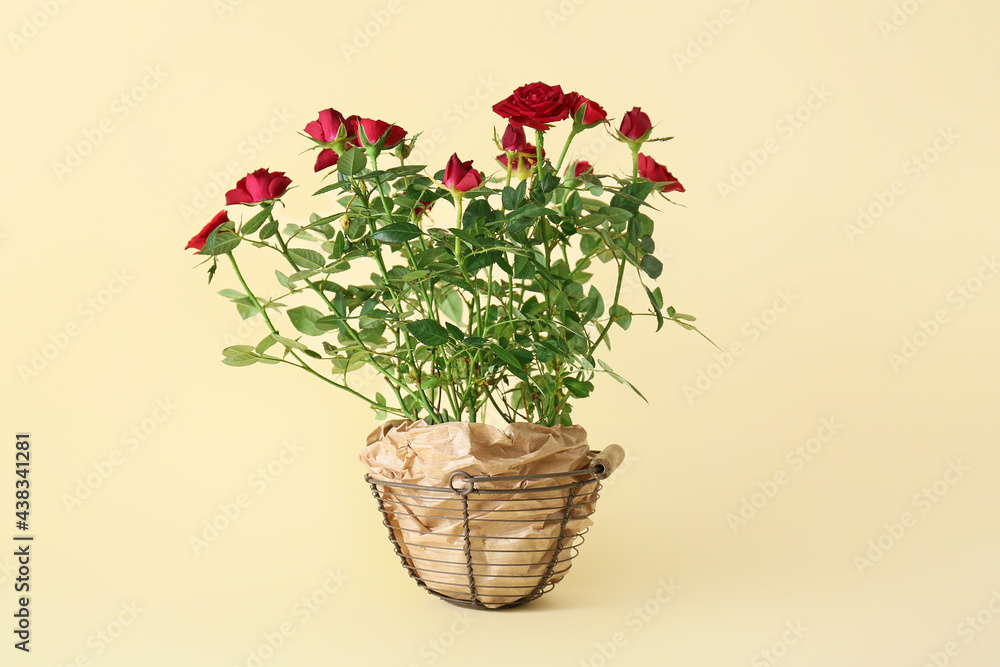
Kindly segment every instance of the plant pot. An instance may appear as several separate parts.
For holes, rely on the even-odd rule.
[[[370,485],[394,548],[404,568],[423,590],[454,604],[481,609],[501,609],[520,605],[542,596],[566,575],[590,526],[602,480],[611,474],[625,455],[616,444],[599,453],[587,448],[584,430],[578,427],[544,427],[528,424],[510,425],[505,433],[483,424],[427,424],[406,422],[387,424],[371,435],[362,459],[370,469],[365,478]]]

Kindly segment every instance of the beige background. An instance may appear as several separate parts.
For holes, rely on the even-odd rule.
[[[999,6],[994,2],[725,0],[703,3],[576,0],[492,3],[368,0],[348,3],[194,0],[142,2],[6,0],[0,21],[3,103],[0,244],[4,315],[3,470],[13,468],[13,433],[22,428],[33,434],[33,652],[22,655],[5,629],[0,664],[133,666],[332,665],[859,665],[994,665],[1000,652],[1000,544],[997,433],[997,250]],[[648,406],[612,382],[577,411],[595,446],[620,441],[632,457],[603,495],[595,526],[571,574],[550,595],[516,612],[465,614],[417,590],[392,553],[355,457],[375,418],[350,397],[331,392],[303,374],[267,367],[232,369],[219,364],[223,345],[260,339],[262,326],[245,327],[214,290],[235,285],[225,266],[210,290],[184,243],[219,209],[230,182],[259,166],[286,170],[299,183],[290,212],[305,217],[313,174],[300,129],[327,105],[445,137],[424,155],[438,169],[454,150],[485,168],[493,160],[491,103],[535,79],[576,89],[602,103],[615,118],[639,104],[676,140],[651,149],[689,189],[658,216],[657,242],[667,261],[661,284],[670,304],[693,314],[723,348],[739,343],[742,355],[718,358],[710,345],[675,326],[655,334],[639,322],[606,358],[647,392]],[[599,139],[580,146],[608,171],[628,166],[623,148]],[[0,554],[0,611],[9,626],[14,603],[11,546]],[[0,542],[13,544],[12,474],[2,472],[3,517]],[[189,540],[235,509],[240,515],[200,550]],[[66,173],[69,150],[89,153]]]

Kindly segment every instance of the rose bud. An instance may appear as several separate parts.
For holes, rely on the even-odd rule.
[[[393,125],[381,120],[365,119],[358,120],[358,137],[362,145],[367,146],[374,145],[384,138],[383,148],[391,148],[405,139],[407,133],[403,128]]]
[[[519,180],[523,180],[529,178],[536,160],[523,153],[513,153],[514,161],[511,170],[511,175]],[[506,170],[509,163],[507,154],[499,154],[496,159]]]
[[[339,155],[334,150],[329,148],[325,148],[320,151],[315,162],[314,171],[318,172],[322,170],[336,165],[339,159]]]
[[[526,126],[536,130],[543,131],[550,129],[550,124],[568,118],[571,110],[570,106],[573,100],[563,92],[560,86],[550,86],[540,82],[520,86],[509,96],[493,106],[493,111],[517,127]]]
[[[283,195],[291,183],[291,179],[285,176],[284,172],[271,172],[266,169],[262,168],[251,173],[239,180],[235,188],[226,193],[226,205],[241,204],[254,205],[262,202],[279,198]]]
[[[607,120],[607,112],[598,104],[577,93],[572,94],[576,96],[573,105],[572,113],[574,120],[574,124],[579,130],[591,128]]]
[[[343,138],[349,133],[343,115],[339,112],[331,108],[320,111],[317,120],[309,122],[305,127],[305,132],[316,141],[322,143],[331,143]]]
[[[212,218],[212,220],[200,231],[193,237],[189,241],[184,249],[196,249],[196,254],[200,254],[206,243],[208,238],[217,228],[230,221],[226,210],[222,210]]]
[[[639,107],[634,107],[632,110],[626,113],[621,122],[619,133],[627,142],[636,143],[641,143],[647,139],[652,130],[652,125],[649,116],[643,112]]]
[[[502,149],[508,152],[522,152],[526,149],[528,145],[523,127],[508,124],[501,140],[501,145]]]
[[[594,171],[592,165],[587,161],[583,160],[579,160],[572,166],[573,172],[574,177],[578,177],[585,173]],[[569,168],[567,168],[567,173],[569,172]]]
[[[447,164],[442,182],[445,187],[452,191],[452,194],[459,193],[465,193],[480,186],[484,177],[479,171],[472,168],[472,160],[463,162],[458,158],[457,154],[453,154]]]
[[[674,191],[681,192],[685,192],[683,185],[669,172],[665,166],[658,163],[652,158],[641,153],[638,156],[638,167],[639,175],[648,180],[658,183],[667,183],[660,191],[664,193]]]

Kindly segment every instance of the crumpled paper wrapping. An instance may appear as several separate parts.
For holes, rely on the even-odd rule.
[[[448,489],[447,493],[379,486],[392,531],[408,564],[430,589],[454,599],[470,600],[461,497],[447,488],[452,474],[462,470],[470,475],[513,476],[572,471],[587,468],[592,457],[583,427],[547,427],[524,423],[509,424],[503,431],[486,424],[458,422],[429,425],[422,421],[388,421],[369,435],[360,460],[374,479]],[[495,494],[469,493],[469,520],[474,578],[478,600],[490,608],[516,602],[527,595],[544,579],[553,550],[559,548],[558,562],[571,557],[573,545],[583,538],[573,539],[591,525],[597,487],[596,481],[577,490],[563,543],[557,543],[570,489]],[[494,482],[478,484],[477,488],[539,489],[589,479],[589,475],[508,482],[504,488]],[[559,581],[571,563],[557,562],[548,583]],[[457,479],[456,488],[467,486]]]

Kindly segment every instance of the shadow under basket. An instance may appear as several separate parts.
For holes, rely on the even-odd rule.
[[[410,576],[427,592],[453,604],[480,609],[504,609],[528,603],[552,589],[568,571],[589,528],[603,480],[624,460],[624,450],[615,444],[600,452],[593,452],[587,468],[561,473],[508,476],[473,476],[461,471],[452,474],[447,487],[430,487],[365,477],[371,488],[397,555]]]

